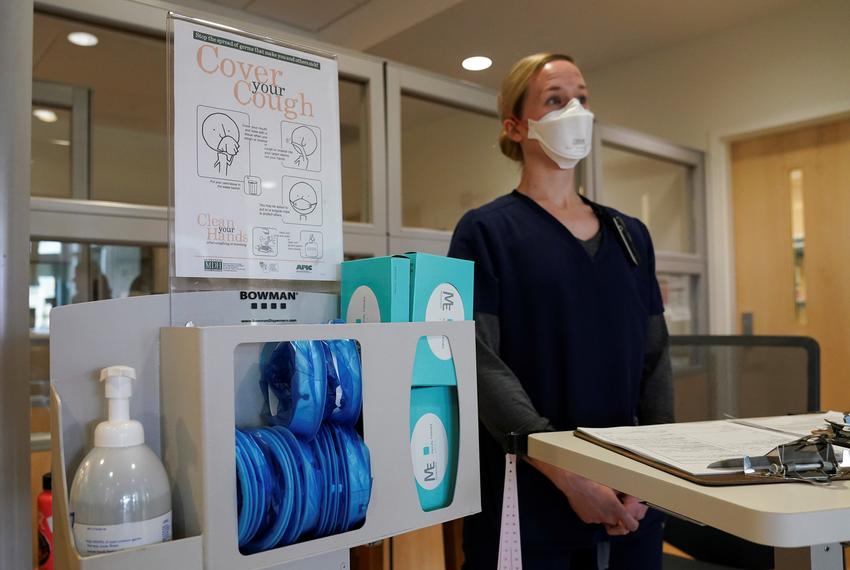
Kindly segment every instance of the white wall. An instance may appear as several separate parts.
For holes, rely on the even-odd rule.
[[[753,125],[793,115],[802,110],[824,108],[845,102],[850,109],[850,3],[846,0],[809,0],[792,9],[782,11],[769,18],[749,23],[658,52],[617,64],[587,71],[591,107],[603,123],[624,126],[657,135],[697,149],[709,149],[708,136],[711,131],[729,131],[740,125]]]
[[[601,122],[649,133],[689,147],[707,151],[708,177],[706,189],[707,211],[710,331],[716,334],[729,334],[735,331],[734,259],[727,141],[731,139],[789,125],[850,112],[850,3],[846,0],[809,0],[775,15],[616,64],[586,71],[592,108]]]

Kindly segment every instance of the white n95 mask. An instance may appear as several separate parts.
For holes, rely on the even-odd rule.
[[[578,99],[574,98],[563,108],[550,112],[537,121],[528,119],[528,137],[539,141],[541,147],[547,156],[551,159],[562,169],[574,168],[578,162],[589,154],[591,147],[594,115],[582,106]]]

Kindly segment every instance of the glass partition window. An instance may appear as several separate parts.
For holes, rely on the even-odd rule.
[[[499,120],[495,117],[409,95],[401,94],[402,174],[402,226],[410,228],[423,228],[451,231],[465,212],[508,192],[516,186],[519,178],[519,167],[502,155],[498,147]]]
[[[34,104],[31,122],[32,144],[31,181],[32,195],[59,198],[70,198],[72,194],[71,181],[72,174],[71,159],[71,110],[51,105]]]
[[[339,86],[340,124],[343,220],[347,222],[372,223],[369,167],[370,163],[368,118],[368,88],[366,83],[340,78]]]
[[[789,176],[791,195],[791,230],[792,252],[794,263],[794,305],[797,324],[807,325],[807,314],[806,310],[807,300],[805,270],[805,207],[802,169],[797,168],[790,171]]]
[[[50,431],[47,409],[49,402],[49,331],[51,310],[55,307],[74,303],[146,294],[167,292],[168,252],[166,247],[134,246],[76,243],[53,241],[31,241],[30,248],[29,309],[30,313],[30,354],[31,432]]]
[[[166,206],[168,194],[167,137],[166,130],[166,58],[165,43],[162,39],[37,13],[34,18],[33,79],[61,85],[87,88],[90,93],[90,150],[91,164],[89,197],[93,199]],[[72,43],[67,39],[70,32],[88,32],[98,39],[96,45],[84,47]],[[53,177],[60,177],[67,170],[54,172]]]
[[[29,299],[31,331],[36,334],[45,334],[49,332],[50,312],[53,307],[81,302],[155,293],[167,293],[168,256],[166,247],[133,246],[71,243],[52,241],[32,241],[31,247]]]
[[[695,334],[697,330],[696,305],[696,289],[697,277],[686,274],[678,274],[657,272],[657,277],[662,296],[663,303],[665,311],[664,315],[670,335],[676,335]]]
[[[656,251],[692,253],[695,249],[691,180],[691,170],[688,166],[655,158],[603,144],[601,148],[601,154],[603,194],[605,203],[641,220],[647,225],[651,233]]]
[[[34,80],[66,87],[84,87],[90,94],[90,187],[86,195],[91,199],[160,206],[168,205],[168,161],[166,63],[166,45],[163,39],[39,13],[34,17]],[[349,79],[341,79],[339,84],[343,199],[343,220],[353,222],[371,223],[368,88],[367,83]],[[33,116],[33,195],[71,198],[71,158],[74,152],[69,110],[36,106],[56,113],[59,118],[50,123]],[[89,47],[74,45],[68,39],[68,34],[77,31],[88,32],[97,38],[97,44]]]
[[[168,253],[166,247],[126,246],[73,243],[53,241],[32,241],[30,247],[30,273],[29,302],[31,338],[30,349],[30,377],[32,416],[32,431],[50,431],[46,409],[49,404],[49,337],[50,313],[53,307],[74,303],[146,294],[167,292]]]

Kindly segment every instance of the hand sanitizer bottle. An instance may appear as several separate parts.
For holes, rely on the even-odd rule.
[[[105,393],[108,403],[108,420],[97,425],[94,438],[95,447],[86,455],[77,471],[72,484],[70,498],[72,527],[77,550],[83,556],[126,549],[170,540],[172,531],[170,487],[164,467],[155,453],[144,444],[144,432],[142,423],[129,419],[129,399],[132,394],[132,382],[135,378],[135,369],[127,366],[112,366],[101,370],[100,379],[105,385]]]

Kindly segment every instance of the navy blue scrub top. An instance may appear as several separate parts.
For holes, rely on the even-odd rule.
[[[664,312],[656,276],[653,247],[645,224],[610,208],[595,206],[624,221],[641,261],[637,268],[629,262],[613,228],[601,218],[602,242],[595,256],[590,257],[578,239],[553,216],[527,196],[515,191],[468,213],[460,220],[452,239],[449,256],[475,261],[475,311],[498,316],[500,336],[499,356],[519,379],[539,414],[548,418],[557,430],[572,430],[579,426],[602,427],[636,424],[649,316]],[[605,536],[598,525],[585,525],[574,513],[564,495],[542,474],[521,460],[518,470],[520,517],[523,546],[558,549],[587,546]],[[483,520],[473,521],[483,541],[490,542],[497,537],[504,477],[504,453],[500,445],[483,427],[480,431]]]

